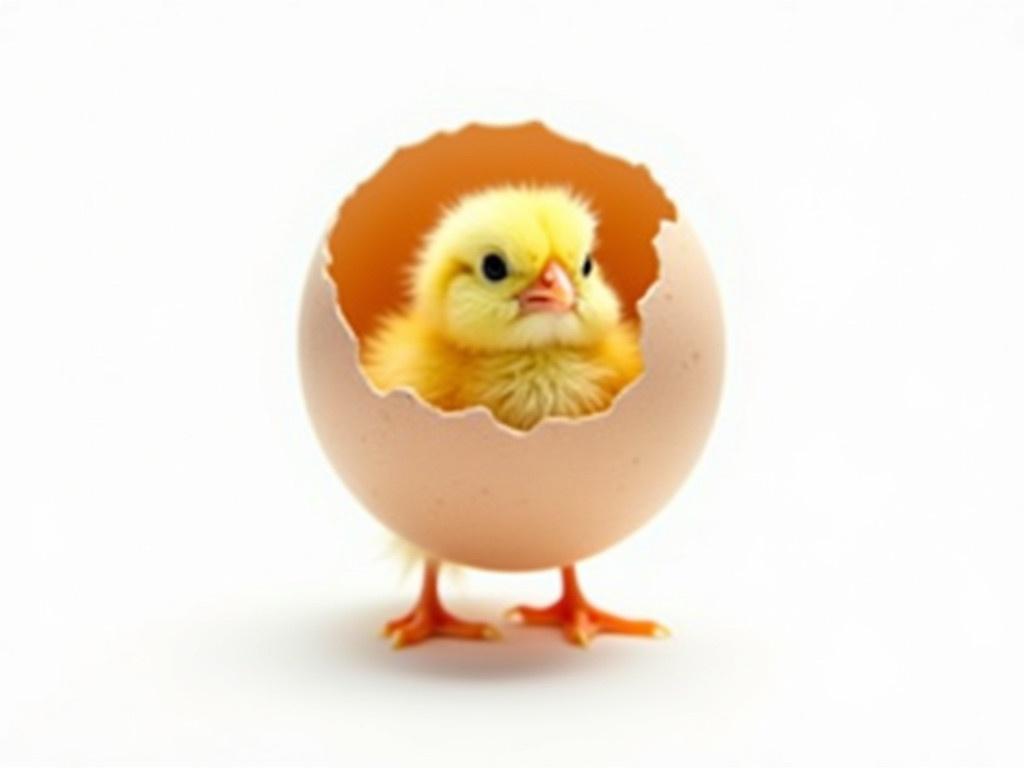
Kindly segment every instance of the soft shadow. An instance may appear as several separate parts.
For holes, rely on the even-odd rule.
[[[565,643],[559,632],[550,628],[523,627],[496,619],[505,607],[490,603],[465,601],[458,604],[457,612],[462,617],[492,621],[504,635],[498,641],[468,641],[440,638],[397,651],[378,632],[386,620],[404,612],[408,606],[397,604],[361,604],[344,606],[291,624],[285,631],[289,636],[276,638],[285,646],[276,648],[290,656],[301,653],[303,666],[312,664],[339,673],[358,668],[363,674],[370,668],[383,675],[410,677],[443,678],[468,682],[543,676],[571,677],[591,674],[592,670],[629,665],[643,668],[660,662],[667,645],[678,642],[601,636],[586,650]]]

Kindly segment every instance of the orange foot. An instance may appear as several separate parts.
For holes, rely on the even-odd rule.
[[[561,626],[564,635],[569,642],[582,647],[588,646],[594,637],[601,632],[662,638],[670,636],[669,629],[653,621],[623,619],[594,607],[585,598],[578,584],[573,566],[562,567],[563,593],[561,598],[552,605],[542,608],[517,606],[505,614],[509,619],[527,625],[550,626]]]
[[[439,564],[433,560],[428,560],[425,565],[422,591],[417,603],[408,613],[399,618],[388,622],[383,629],[383,634],[391,639],[393,648],[397,649],[420,643],[434,636],[442,636],[466,639],[482,639],[491,640],[499,638],[500,634],[494,627],[485,623],[464,621],[453,616],[445,610],[438,595],[437,582]]]

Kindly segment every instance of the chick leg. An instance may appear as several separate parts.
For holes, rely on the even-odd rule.
[[[588,646],[593,638],[601,632],[652,637],[666,637],[670,634],[667,628],[653,621],[624,619],[599,609],[590,604],[583,594],[578,582],[574,565],[561,568],[563,592],[559,600],[549,606],[540,608],[519,605],[505,614],[509,619],[527,625],[560,626],[566,639],[571,643],[584,647]]]
[[[422,642],[433,636],[442,636],[466,639],[496,639],[501,636],[494,627],[485,623],[463,621],[447,612],[441,602],[438,591],[438,574],[440,565],[437,560],[429,559],[425,563],[421,593],[416,603],[408,613],[387,623],[383,629],[383,634],[391,639],[393,647],[397,649]]]

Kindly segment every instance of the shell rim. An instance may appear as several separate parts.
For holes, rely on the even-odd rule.
[[[352,327],[342,308],[337,284],[329,269],[334,263],[334,255],[330,248],[330,240],[345,202],[359,193],[360,188],[376,175],[377,171],[352,189],[342,200],[329,222],[321,239],[317,257],[321,262],[320,275],[332,289],[331,304],[334,313],[352,344],[355,367],[363,384],[370,393],[382,401],[404,396],[411,399],[434,416],[446,421],[466,421],[484,418],[500,433],[514,439],[524,439],[547,430],[578,426],[609,417],[616,409],[621,401],[643,382],[648,374],[648,365],[613,397],[609,405],[602,410],[581,416],[548,416],[529,429],[522,430],[499,421],[490,409],[480,403],[460,409],[444,410],[427,401],[410,385],[402,385],[385,391],[377,388],[366,374],[360,358],[362,340]],[[640,344],[644,360],[648,360],[649,344],[646,320],[647,306],[663,288],[664,254],[657,244],[668,228],[679,227],[677,211],[676,219],[661,217],[657,233],[649,240],[655,255],[656,274],[634,304],[638,320]],[[420,141],[400,146],[393,151],[380,167],[384,167],[398,154],[416,147],[438,136],[446,136],[473,127],[488,127],[486,123],[472,121],[456,131],[445,130],[439,131]],[[618,155],[613,156],[644,172],[650,181],[675,208],[674,203],[644,163],[631,163]],[[541,121],[533,120],[511,126],[502,123],[501,127],[522,127],[538,125],[560,136]],[[595,153],[610,154],[594,148],[591,143],[566,138]]]

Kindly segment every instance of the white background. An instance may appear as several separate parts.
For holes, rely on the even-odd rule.
[[[821,3],[461,3],[103,3],[0,0],[0,764],[17,765],[563,765],[1012,766],[1024,761],[1019,732],[1024,644],[1021,592],[1024,278],[1024,12],[1019,2]],[[500,646],[441,642],[396,654],[373,632],[410,601],[416,586],[387,555],[388,536],[333,477],[305,419],[294,358],[297,303],[308,259],[336,203],[398,146],[475,119],[503,122],[539,117],[556,129],[649,165],[702,235],[721,283],[729,329],[728,382],[718,425],[700,465],[668,510],[638,534],[580,568],[586,589],[604,607],[663,619],[677,634],[665,643],[603,637],[582,653],[545,631],[510,629]],[[444,588],[462,614],[495,619],[509,603],[553,599],[556,575],[467,573]]]

